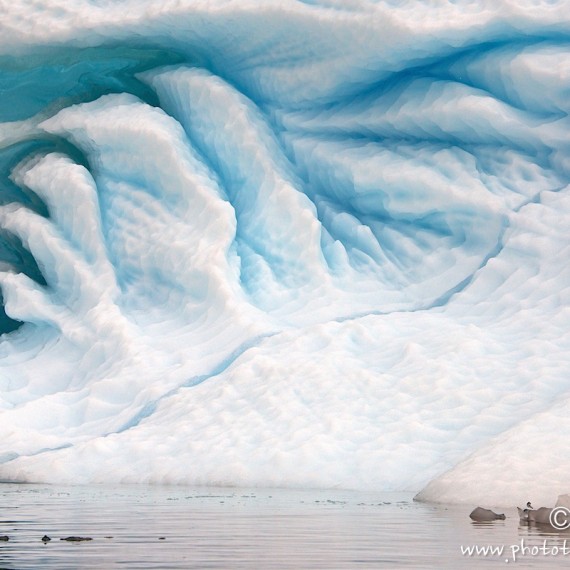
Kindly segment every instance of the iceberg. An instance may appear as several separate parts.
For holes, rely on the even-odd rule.
[[[570,405],[570,190],[569,14],[565,2],[381,2],[370,0],[222,0],[214,4],[197,0],[76,0],[16,1],[5,7],[0,31],[0,480],[59,483],[135,483],[324,488],[417,492],[420,500],[509,506],[526,503],[551,504],[570,490],[566,437]]]

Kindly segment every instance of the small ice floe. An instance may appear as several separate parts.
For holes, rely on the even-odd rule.
[[[567,530],[570,526],[570,495],[566,494],[564,495],[559,495],[556,503],[553,508],[545,507],[541,507],[537,509],[533,509],[531,503],[527,501],[526,508],[522,509],[517,506],[517,509],[521,523],[533,523],[549,525],[558,530]]]
[[[498,514],[491,510],[479,507],[477,507],[470,513],[469,517],[473,520],[479,522],[483,522],[497,520],[503,520],[506,518],[504,514]]]
[[[546,507],[541,507],[537,509],[531,509],[527,508],[523,509],[517,507],[517,511],[518,511],[521,522],[533,522],[541,524],[550,524],[550,516],[553,509]]]
[[[550,516],[553,509],[545,507],[541,507],[537,509],[534,509],[530,501],[528,501],[524,509],[517,507],[518,514],[521,522],[533,522],[541,524],[550,524]]]

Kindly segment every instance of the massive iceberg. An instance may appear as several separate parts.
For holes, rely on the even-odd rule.
[[[16,0],[3,4],[0,22],[0,401],[0,480],[63,483],[115,482],[306,487],[417,491],[424,500],[502,505],[549,502],[570,489],[570,190],[570,14],[566,2],[503,0],[416,2],[360,0],[159,0]]]

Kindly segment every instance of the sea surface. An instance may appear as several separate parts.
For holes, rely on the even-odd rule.
[[[119,486],[88,486],[66,487],[39,485],[0,484],[0,536],[9,538],[0,542],[0,569],[18,570],[113,569],[285,569],[468,568],[516,567],[521,568],[561,568],[570,565],[570,532],[541,527],[520,525],[515,509],[506,509],[507,519],[484,524],[473,523],[469,518],[470,506],[437,505],[414,502],[411,494],[366,493],[335,490],[302,490]],[[72,536],[92,539],[75,542],[60,540]],[[480,550],[494,546],[494,552]]]

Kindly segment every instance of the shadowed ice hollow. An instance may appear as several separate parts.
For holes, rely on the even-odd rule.
[[[324,0],[315,2],[226,0],[214,4],[197,1],[18,0],[7,7],[0,23],[0,390],[0,480],[63,483],[117,482],[338,488],[418,491],[424,500],[509,505],[553,500],[570,489],[566,435],[570,408],[570,122],[570,15],[564,2],[393,2]]]

